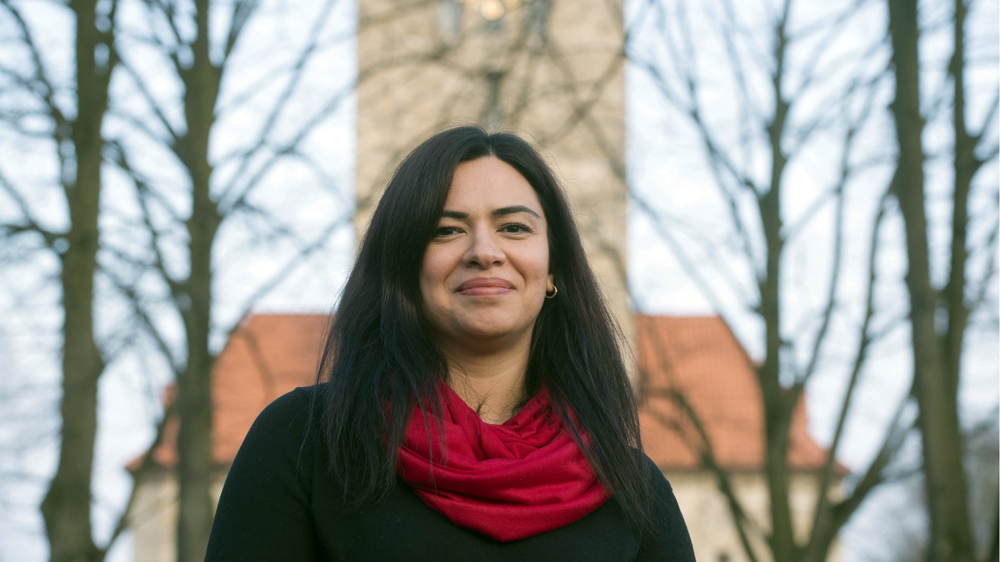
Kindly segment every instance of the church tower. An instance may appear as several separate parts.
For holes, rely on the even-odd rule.
[[[633,340],[626,279],[627,240],[625,166],[623,15],[620,3],[601,0],[359,0],[358,54],[359,58],[357,164],[357,213],[355,221],[359,241],[391,172],[403,156],[428,137],[451,126],[473,123],[492,131],[511,131],[530,141],[553,168],[569,198],[592,266],[629,342]]]

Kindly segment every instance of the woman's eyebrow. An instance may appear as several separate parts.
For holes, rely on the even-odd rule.
[[[514,205],[493,210],[491,215],[495,217],[499,217],[522,212],[530,214],[537,218],[541,218],[539,214],[527,206],[521,205]],[[442,218],[449,218],[461,220],[468,219],[470,214],[464,212],[448,210],[443,210],[441,214]]]
[[[500,208],[492,211],[492,216],[497,217],[504,216],[521,212],[529,213],[537,218],[541,218],[538,213],[526,206],[522,205],[516,205]]]

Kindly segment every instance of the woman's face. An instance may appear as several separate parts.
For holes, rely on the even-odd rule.
[[[530,336],[533,324],[541,309],[547,289],[552,286],[552,276],[548,272],[549,256],[546,220],[537,196],[527,180],[508,164],[493,156],[461,163],[456,169],[443,211],[433,238],[426,248],[419,276],[423,312],[434,332],[434,337],[442,347],[471,346],[497,340],[507,340],[512,344]]]

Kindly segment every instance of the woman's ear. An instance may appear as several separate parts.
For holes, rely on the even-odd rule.
[[[547,276],[547,280],[546,291],[549,292],[553,292],[551,291],[555,288],[554,281],[554,274],[548,274]]]

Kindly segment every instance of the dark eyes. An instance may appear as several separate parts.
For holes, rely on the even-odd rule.
[[[527,225],[520,223],[509,223],[500,227],[499,232],[510,234],[520,234],[533,232],[533,230]],[[434,237],[446,237],[462,232],[459,227],[446,226],[437,228],[434,233]]]
[[[533,232],[531,228],[526,225],[519,223],[511,223],[505,225],[501,227],[500,231],[510,233],[528,233]]]
[[[455,227],[440,227],[435,230],[434,235],[436,237],[446,237],[456,233],[460,230]]]

